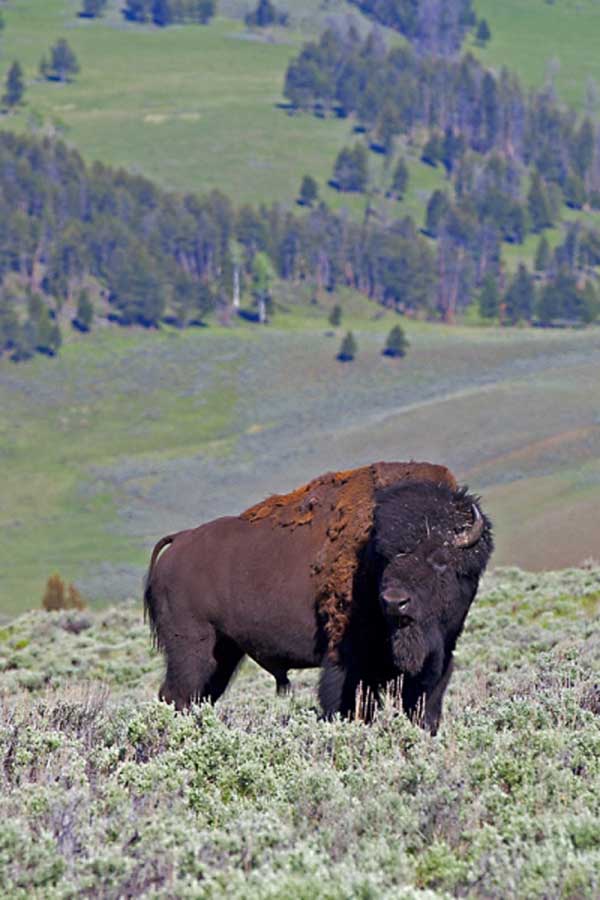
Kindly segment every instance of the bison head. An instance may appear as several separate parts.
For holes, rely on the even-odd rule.
[[[478,500],[464,489],[455,491],[446,486],[423,482],[391,486],[377,493],[374,523],[374,545],[376,554],[379,601],[390,634],[393,663],[398,670],[414,676],[421,672],[428,657],[442,659],[445,652],[452,650],[477,589],[479,580],[493,549],[490,521],[480,511]]]

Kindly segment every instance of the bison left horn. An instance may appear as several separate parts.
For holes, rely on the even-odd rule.
[[[454,540],[454,546],[465,549],[470,547],[477,543],[481,537],[484,529],[484,519],[477,505],[472,503],[472,509],[474,520],[472,526],[467,530],[456,536]]]

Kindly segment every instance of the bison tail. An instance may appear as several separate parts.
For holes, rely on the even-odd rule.
[[[144,620],[149,622],[154,646],[159,647],[160,641],[158,630],[158,620],[156,602],[156,597],[152,589],[152,573],[157,559],[162,549],[173,542],[175,535],[169,535],[162,538],[155,546],[153,550],[148,570],[144,580]]]

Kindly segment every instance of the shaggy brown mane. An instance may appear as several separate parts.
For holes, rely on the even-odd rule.
[[[334,653],[347,628],[351,611],[353,582],[358,567],[360,551],[367,542],[373,526],[376,494],[393,485],[409,482],[432,482],[456,491],[457,485],[453,475],[447,468],[424,462],[392,463],[379,462],[368,466],[340,472],[328,473],[285,495],[275,495],[241,513],[241,518],[251,522],[270,520],[272,527],[290,528],[309,527],[321,538],[320,547],[311,564],[311,572],[316,581],[319,611],[324,618],[330,649]]]

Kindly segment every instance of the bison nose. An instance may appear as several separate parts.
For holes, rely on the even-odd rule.
[[[404,613],[411,600],[410,596],[407,593],[396,590],[388,590],[383,593],[383,598],[386,610],[393,615],[400,615]]]

